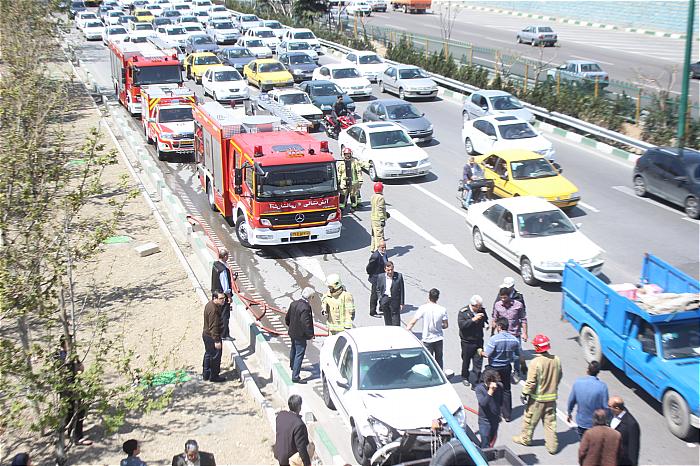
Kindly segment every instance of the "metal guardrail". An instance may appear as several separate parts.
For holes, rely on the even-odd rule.
[[[548,122],[556,126],[570,128],[583,135],[589,135],[642,151],[655,146],[646,142],[635,139],[614,131],[556,112],[551,112],[544,108],[528,104],[523,102],[525,107],[529,110],[539,119],[543,121]],[[433,73],[427,72],[436,83],[442,87],[468,96],[481,89],[453,79],[444,77]],[[348,53],[355,50],[348,47],[332,42],[326,40],[320,39],[321,44],[327,48],[339,51],[343,53]],[[386,60],[387,63],[395,64],[397,63],[390,60]]]

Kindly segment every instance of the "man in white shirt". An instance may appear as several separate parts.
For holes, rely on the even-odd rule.
[[[412,320],[408,323],[407,328],[410,331],[419,320],[423,319],[422,341],[427,350],[433,355],[436,361],[441,368],[443,367],[443,349],[444,329],[448,328],[448,319],[447,312],[445,308],[437,304],[440,292],[434,288],[429,291],[429,302],[419,307]]]

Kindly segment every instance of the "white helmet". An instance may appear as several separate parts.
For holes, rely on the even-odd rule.
[[[331,274],[326,277],[326,284],[330,289],[335,290],[336,290],[342,287],[342,283],[339,275],[335,273]]]

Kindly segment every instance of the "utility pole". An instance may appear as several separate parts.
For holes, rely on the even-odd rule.
[[[686,122],[687,114],[689,81],[692,44],[694,28],[695,0],[689,0],[689,6],[687,22],[687,28],[685,50],[682,81],[682,87],[680,101],[677,135],[677,145],[680,150],[684,148],[686,135]]]

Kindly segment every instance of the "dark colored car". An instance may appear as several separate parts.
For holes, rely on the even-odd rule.
[[[697,220],[700,216],[700,211],[698,203],[700,198],[700,152],[692,149],[681,149],[669,147],[657,147],[648,150],[638,159],[634,167],[633,182],[635,194],[642,197],[650,194],[655,195],[669,202],[683,207],[687,216]]]
[[[199,52],[215,52],[220,48],[209,35],[205,34],[193,34],[186,39],[185,46],[185,53],[187,54]]]
[[[156,28],[160,26],[170,25],[174,24],[173,19],[174,18],[169,18],[161,16],[159,17],[155,17],[152,22],[153,27]]]
[[[691,73],[691,78],[696,79],[700,79],[700,61],[697,62],[690,65]]]
[[[416,142],[428,142],[432,139],[433,131],[433,126],[429,120],[414,106],[410,103],[400,99],[389,98],[387,99],[378,99],[370,103],[362,116],[363,122],[380,121],[389,121],[394,122],[403,127],[412,139]]]
[[[88,9],[83,1],[72,1],[68,9],[68,15],[70,19],[74,19],[76,14],[79,12],[85,11]]]
[[[138,21],[136,17],[132,15],[124,15],[119,18],[119,24],[123,25],[128,28],[128,24],[131,20],[131,22],[136,22]]]
[[[278,60],[283,64],[292,75],[295,82],[303,82],[312,78],[313,70],[319,67],[311,57],[311,56],[304,52],[290,52],[288,53],[283,53],[278,56]]]
[[[346,105],[349,111],[355,112],[355,102],[333,82],[325,80],[313,80],[302,82],[299,86],[300,89],[308,94],[313,104],[319,108],[325,113],[330,113],[339,95],[343,95],[343,101]]]
[[[177,22],[179,17],[183,15],[182,14],[181,12],[175,9],[166,9],[161,15],[161,17],[170,19],[174,22],[173,23]]]
[[[252,61],[257,57],[245,47],[239,47],[227,47],[219,50],[217,54],[224,64],[235,67],[238,71],[242,73],[243,67]]]

